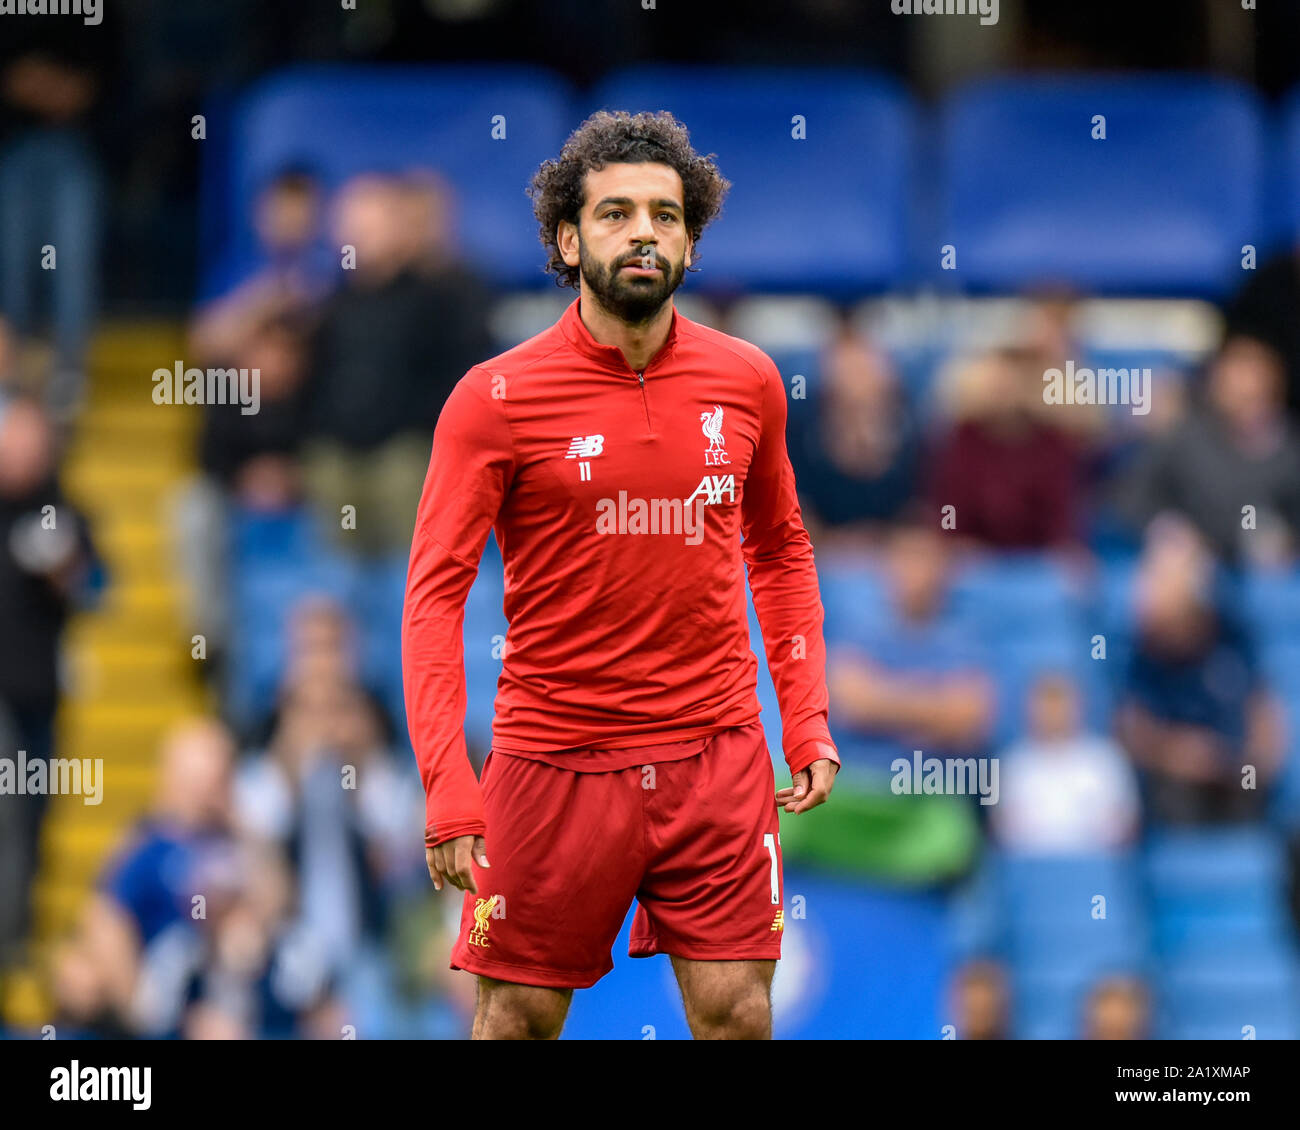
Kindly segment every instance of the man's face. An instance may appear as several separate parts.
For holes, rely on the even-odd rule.
[[[677,171],[660,163],[620,163],[586,173],[584,203],[577,226],[562,221],[558,235],[560,249],[566,264],[579,266],[585,287],[608,312],[633,325],[650,321],[678,287],[690,262],[691,247],[685,225],[683,185]]]

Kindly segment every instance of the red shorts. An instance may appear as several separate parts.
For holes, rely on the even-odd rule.
[[[783,929],[781,859],[774,773],[760,722],[713,734],[702,752],[688,758],[605,772],[576,772],[519,757],[489,753],[482,775],[489,868],[472,867],[479,894],[466,893],[450,967],[514,983],[561,988],[588,988],[613,968],[611,950],[634,897],[639,902],[630,936],[629,957],[647,957],[661,952],[697,960],[779,959]]]

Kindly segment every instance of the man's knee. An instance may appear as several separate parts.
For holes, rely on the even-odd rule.
[[[556,1040],[563,1026],[573,991],[521,985],[480,977],[477,1003],[472,1039]]]
[[[706,992],[692,1003],[691,1027],[697,1039],[771,1039],[771,1012],[769,996],[766,989],[756,984],[732,988],[728,991]]]

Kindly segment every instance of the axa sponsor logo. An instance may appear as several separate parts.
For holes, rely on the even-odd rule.
[[[706,466],[717,466],[730,464],[730,460],[725,449],[725,440],[722,432],[723,416],[723,408],[719,405],[715,405],[712,411],[702,412],[700,416],[701,428],[705,438],[709,440],[709,445],[704,454]]]
[[[685,501],[688,505],[698,498],[702,498],[705,505],[715,505],[725,501],[734,503],[736,499],[735,476],[729,473],[724,475],[707,474],[703,476],[699,484]]]

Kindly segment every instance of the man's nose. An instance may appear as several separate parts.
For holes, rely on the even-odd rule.
[[[657,238],[653,222],[648,210],[637,213],[632,239],[639,244],[649,243],[654,244]]]

